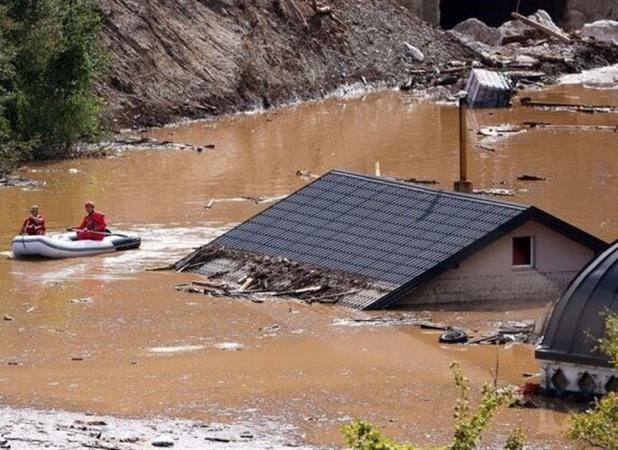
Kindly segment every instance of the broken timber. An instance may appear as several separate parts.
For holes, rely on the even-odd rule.
[[[540,31],[545,34],[555,38],[563,42],[567,43],[571,43],[571,39],[568,37],[548,27],[520,14],[516,12],[512,12],[511,16],[516,19],[523,23]]]

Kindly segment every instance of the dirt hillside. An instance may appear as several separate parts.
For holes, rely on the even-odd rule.
[[[411,16],[392,0],[335,0],[321,3],[331,8],[317,11],[309,0],[98,0],[104,16],[105,42],[110,54],[110,67],[98,90],[108,103],[107,114],[117,127],[140,125],[158,125],[184,117],[201,117],[249,109],[259,106],[268,107],[296,100],[319,97],[343,84],[374,81],[399,82],[407,79],[409,70],[432,66],[465,56],[461,46],[448,36]]]

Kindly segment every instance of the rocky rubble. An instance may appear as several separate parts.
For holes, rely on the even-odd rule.
[[[618,21],[610,20],[600,20],[592,23],[586,24],[583,27],[581,31],[582,36],[595,39],[600,42],[607,42],[618,46]]]
[[[23,450],[97,449],[104,450],[135,450],[149,448],[174,448],[186,450],[238,450],[250,448],[257,450],[282,450],[292,448],[308,450],[311,448],[299,443],[298,437],[290,435],[290,429],[277,424],[262,424],[258,426],[250,424],[207,424],[185,420],[169,419],[126,419],[108,416],[96,416],[60,411],[45,411],[29,409],[14,409],[0,406],[0,449]]]
[[[524,84],[533,85],[539,82],[554,82],[558,74],[579,72],[590,67],[606,66],[618,62],[618,46],[609,42],[613,28],[607,24],[602,24],[568,35],[556,25],[545,11],[540,10],[527,18],[541,27],[530,26],[519,20],[509,21],[497,28],[490,27],[476,19],[469,19],[459,24],[448,33],[474,54],[480,63],[488,67],[507,72],[516,81],[522,80]],[[591,36],[596,33],[604,39],[592,39]]]

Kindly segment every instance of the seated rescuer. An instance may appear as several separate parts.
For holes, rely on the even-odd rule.
[[[44,235],[46,230],[45,223],[45,218],[39,212],[39,206],[33,205],[30,210],[30,215],[24,222],[20,231],[19,235]]]
[[[95,210],[95,205],[91,200],[85,203],[85,209],[87,213],[79,227],[74,227],[77,232],[77,236],[78,240],[103,240],[106,234],[106,230],[107,226],[104,214]]]

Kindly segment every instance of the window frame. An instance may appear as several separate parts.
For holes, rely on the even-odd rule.
[[[511,264],[512,268],[516,270],[523,269],[534,269],[536,266],[536,240],[534,235],[522,235],[520,236],[513,236],[511,240]],[[514,260],[515,244],[515,239],[528,238],[530,243],[529,249],[530,251],[530,264],[515,264]]]

